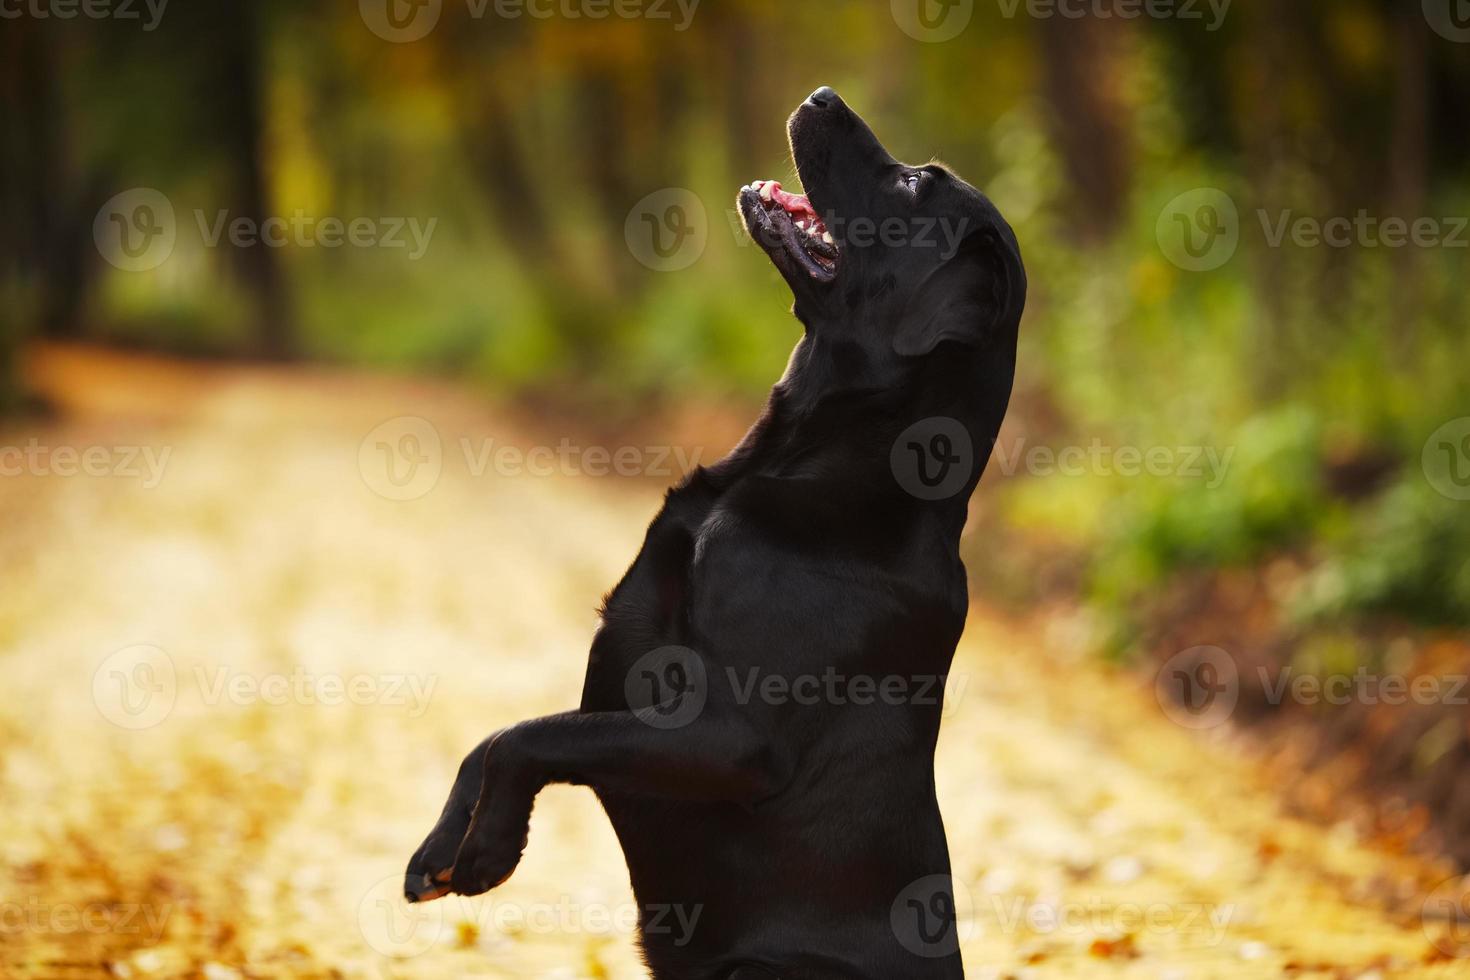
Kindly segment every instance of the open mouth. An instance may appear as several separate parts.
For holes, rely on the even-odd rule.
[[[756,181],[741,189],[741,205],[752,235],[773,252],[778,245],[796,266],[817,282],[830,282],[836,277],[840,254],[836,242],[806,196],[784,191],[778,181]]]

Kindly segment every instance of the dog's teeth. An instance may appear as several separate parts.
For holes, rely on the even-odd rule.
[[[822,241],[830,245],[835,244],[834,238],[829,231],[824,231],[821,236]]]
[[[770,183],[763,182],[758,186],[759,193],[762,199],[769,202],[772,198],[772,191]]]

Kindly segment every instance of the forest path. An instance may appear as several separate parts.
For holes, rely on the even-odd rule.
[[[625,568],[680,461],[630,439],[644,477],[595,476],[592,455],[529,476],[498,450],[548,447],[521,468],[569,458],[543,424],[444,386],[316,370],[206,366],[54,348],[34,355],[30,376],[64,410],[55,423],[0,429],[0,446],[34,447],[20,474],[0,477],[0,646],[7,696],[0,700],[0,976],[31,977],[639,977],[627,880],[614,839],[590,792],[559,787],[542,795],[521,870],[491,896],[407,908],[397,897],[404,860],[434,820],[461,753],[492,728],[575,704],[597,600]],[[1421,922],[1421,905],[1437,874],[1406,857],[1282,815],[1266,775],[1223,734],[1207,740],[1168,721],[1146,683],[1075,652],[1073,620],[1062,612],[1016,621],[976,606],[956,662],[938,761],[938,782],[970,935],[963,947],[970,977],[1465,977],[1464,963],[1429,964],[1441,925]],[[93,448],[93,474],[70,475],[62,447]]]

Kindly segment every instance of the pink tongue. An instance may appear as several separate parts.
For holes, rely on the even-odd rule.
[[[781,189],[779,182],[772,181],[770,184],[773,200],[789,213],[817,218],[817,214],[806,196],[788,193]]]

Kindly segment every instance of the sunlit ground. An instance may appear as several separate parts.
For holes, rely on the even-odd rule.
[[[524,865],[491,896],[406,909],[397,898],[403,862],[434,819],[461,753],[495,727],[576,704],[596,603],[634,554],[667,478],[510,474],[472,465],[484,447],[554,445],[570,434],[443,387],[323,373],[201,367],[53,350],[35,361],[31,376],[65,410],[58,422],[7,429],[0,445],[109,447],[108,475],[62,475],[39,464],[0,479],[0,647],[6,684],[0,703],[0,975],[23,977],[638,977],[627,882],[613,837],[588,791],[556,788],[540,798]],[[1269,782],[1226,735],[1206,742],[1164,718],[1148,685],[1084,660],[1069,614],[1017,622],[977,606],[958,658],[938,773],[957,877],[968,897],[966,964],[971,977],[1465,976],[1463,964],[1432,962],[1442,925],[1421,922],[1422,897],[1445,874],[1358,841],[1348,829],[1308,826],[1280,817]],[[403,415],[428,419],[442,439],[441,472],[431,488],[386,482],[373,454],[416,430],[376,426]],[[128,467],[117,447],[148,447],[162,466],[155,486],[143,453]]]

